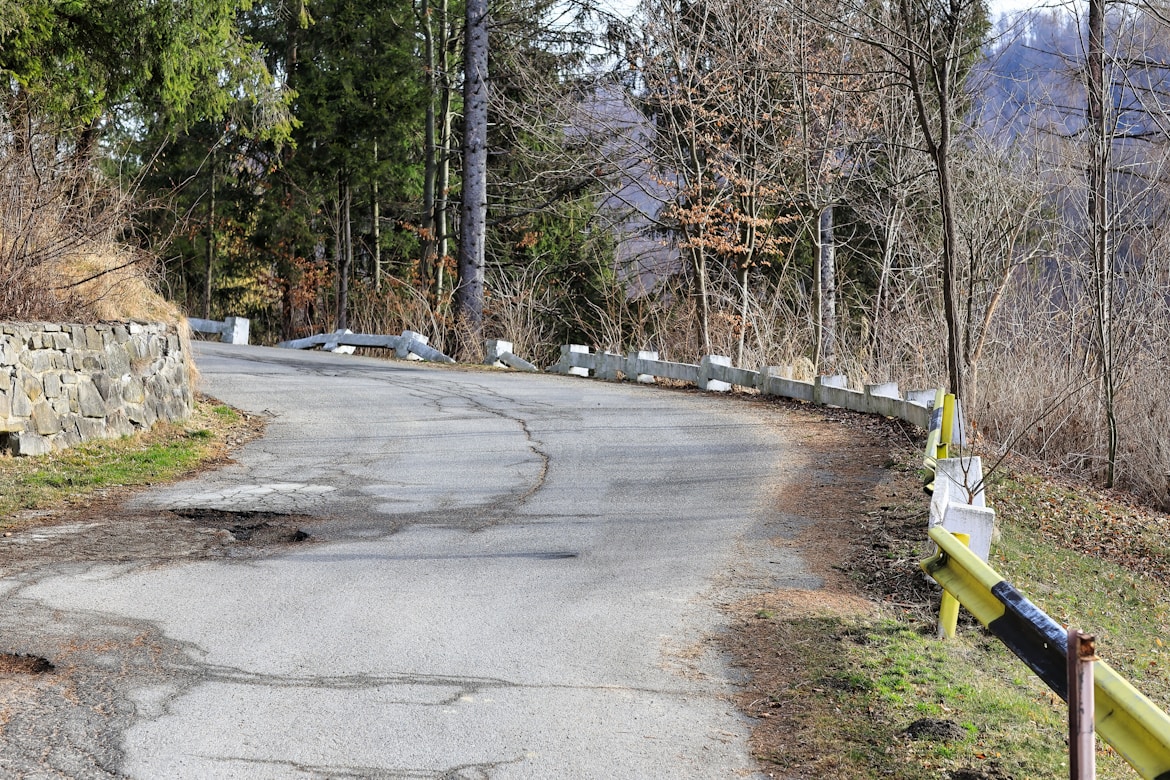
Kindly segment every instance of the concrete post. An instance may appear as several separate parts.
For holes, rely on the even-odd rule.
[[[902,403],[898,385],[895,381],[878,384],[868,384],[864,386],[865,403],[867,413],[878,414],[889,417],[897,417],[900,403]]]
[[[350,345],[340,345],[338,337],[344,334],[351,334],[353,331],[346,329],[336,331],[330,335],[330,338],[326,340],[322,347],[323,351],[329,351],[340,354],[353,354],[355,351],[355,347]]]
[[[396,349],[396,356],[400,359],[405,359],[419,361],[424,359],[411,351],[412,343],[416,342],[423,346],[429,345],[429,338],[419,333],[409,330],[405,330],[402,334],[398,345]]]
[[[229,316],[225,318],[221,338],[221,342],[236,345],[247,345],[249,341],[250,322],[248,318]]]
[[[907,392],[905,400],[932,409],[937,391],[932,389],[930,390],[913,390]]]
[[[731,388],[730,383],[710,378],[719,370],[714,367],[731,367],[732,362],[730,357],[715,355],[706,355],[700,362],[700,367],[697,385],[700,390],[715,392],[728,392]]]
[[[656,351],[638,351],[636,352],[630,352],[626,361],[625,374],[627,379],[636,378],[636,382],[644,384],[655,384],[656,380],[655,376],[651,374],[640,373],[637,361],[644,360],[658,361],[660,354]]]
[[[562,352],[570,354],[574,353],[579,354],[589,354],[589,347],[584,345],[571,344],[562,347]],[[570,375],[576,376],[589,377],[589,371],[587,368],[570,366],[566,373]]]
[[[847,389],[848,385],[848,378],[844,375],[820,375],[815,377],[813,383],[814,403],[821,405],[828,404],[820,390],[823,387],[830,388]]]
[[[982,560],[987,561],[994,533],[995,512],[986,507],[985,493],[983,489],[981,460],[977,457],[943,459],[937,462],[934,493],[932,494],[929,512],[929,527],[941,525],[954,534],[962,533],[968,535],[970,540],[969,547]]]
[[[513,342],[497,339],[489,339],[484,341],[485,365],[492,365],[500,367],[504,366],[500,359],[504,353],[511,353],[514,348]]]
[[[867,395],[898,399],[901,398],[899,387],[897,382],[887,382],[878,384],[867,384],[864,388]]]

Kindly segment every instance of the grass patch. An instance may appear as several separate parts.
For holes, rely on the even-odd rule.
[[[222,404],[215,404],[210,410],[216,417],[229,422],[235,422],[240,419],[240,415],[236,410],[229,406]]]
[[[789,735],[792,743],[760,757],[777,767],[801,777],[884,778],[1014,777],[1018,779],[1065,776],[1064,713],[1044,687],[992,639],[970,629],[955,642],[938,642],[929,627],[889,618],[814,617],[783,621],[775,626],[779,644],[796,650],[802,672],[792,689],[772,694],[777,701],[800,701]]]
[[[1167,519],[1164,514],[1134,507],[1093,491],[1076,491],[1029,476],[1012,474],[993,487],[990,495],[1001,529],[1001,541],[993,547],[990,564],[1058,622],[1096,634],[1099,655],[1164,710],[1170,710],[1170,560],[1162,540]]]
[[[100,492],[173,480],[195,472],[207,464],[225,457],[228,439],[247,435],[250,431],[248,421],[232,407],[200,399],[190,419],[181,424],[160,423],[148,432],[112,440],[91,441],[72,449],[43,456],[23,458],[0,457],[0,527],[12,526],[19,511],[30,509],[51,509],[84,503]]]

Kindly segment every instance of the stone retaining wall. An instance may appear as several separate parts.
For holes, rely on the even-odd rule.
[[[158,420],[182,420],[190,415],[193,403],[188,352],[175,326],[131,322],[84,325],[36,323],[0,323],[0,450],[17,455],[34,455],[67,448],[89,439],[117,437],[150,427]]]

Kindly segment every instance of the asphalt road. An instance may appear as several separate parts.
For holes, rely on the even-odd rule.
[[[775,500],[792,456],[765,406],[696,394],[564,377],[453,369],[328,354],[206,344],[199,347],[202,390],[236,406],[271,416],[266,437],[244,447],[233,466],[139,495],[128,508],[258,510],[307,514],[310,540],[250,559],[67,566],[0,586],[30,616],[95,643],[105,635],[135,636],[154,649],[120,665],[123,682],[109,697],[108,716],[119,724],[101,765],[133,778],[736,778],[756,776],[747,746],[748,724],[730,701],[736,678],[713,640],[727,619],[719,608],[758,588],[816,586],[798,560],[767,544],[785,522]]]

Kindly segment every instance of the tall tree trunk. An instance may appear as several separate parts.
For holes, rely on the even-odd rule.
[[[437,304],[442,303],[445,283],[445,264],[449,255],[449,217],[450,163],[452,155],[452,137],[453,115],[452,97],[454,86],[450,69],[451,64],[449,8],[449,0],[440,0],[439,13],[439,39],[442,44],[439,56],[439,63],[441,74],[440,120],[438,142],[439,150],[434,211],[434,220],[437,242],[436,246],[437,264],[435,275],[435,294]]]
[[[301,32],[304,28],[305,20],[305,0],[292,0],[289,14],[287,18],[286,27],[285,63],[286,77],[286,87],[291,79],[295,67],[298,61],[298,49]]]
[[[341,279],[344,259],[342,214],[343,188],[339,175],[337,187],[333,201],[333,256],[337,287],[334,303],[335,308],[334,315],[334,329],[342,329],[342,308],[340,304],[342,297],[342,283]]]
[[[941,54],[928,46],[922,54],[912,51],[906,58],[907,73],[917,121],[923,133],[934,169],[942,224],[942,289],[944,316],[946,325],[947,369],[950,391],[959,399],[964,399],[964,369],[961,340],[962,332],[957,291],[958,258],[959,246],[955,219],[950,154],[953,132],[952,102],[955,88],[952,71],[956,64],[952,60],[962,33],[960,14],[950,14],[943,30],[927,31],[927,35],[941,35],[943,40],[930,44],[946,43],[947,47]],[[914,26],[915,12],[908,0],[901,0],[899,8],[906,41],[918,41]],[[934,109],[938,111],[937,128],[932,127]],[[952,0],[951,6],[960,5],[960,0]],[[935,109],[928,108],[932,97]],[[914,43],[909,48],[916,48],[920,44]]]
[[[74,150],[72,163],[74,180],[73,186],[74,194],[78,193],[80,185],[89,178],[90,167],[96,154],[100,134],[99,129],[99,118],[94,118],[78,133]]]
[[[379,187],[379,176],[375,173],[372,184],[373,204],[372,203],[373,260],[374,289],[380,292],[382,279],[380,204]],[[375,167],[375,171],[378,170],[379,153],[378,144],[375,139],[373,146],[373,151]]]
[[[340,291],[338,304],[339,308],[339,329],[348,329],[348,296],[349,278],[353,263],[353,246],[351,210],[352,204],[352,192],[350,179],[347,174],[344,186],[343,209],[344,241],[343,240],[344,258],[339,287]]]
[[[294,288],[293,278],[297,271],[295,264],[290,261],[285,252],[278,254],[278,274],[281,281],[281,340],[289,340],[293,338],[297,329],[298,309]],[[288,17],[285,24],[286,42],[284,54],[285,62],[284,70],[285,88],[295,89],[296,74],[299,52],[299,44],[305,19],[305,0],[292,0]],[[284,160],[289,159],[293,153],[293,145],[287,144],[283,153]],[[282,185],[283,195],[288,196],[288,185]]]
[[[703,227],[700,223],[697,227],[700,234],[700,241],[691,250],[695,279],[699,301],[699,342],[704,356],[712,353],[710,333],[710,297],[708,271],[705,250],[702,244]],[[690,174],[697,184],[698,197],[703,197],[703,169],[699,154],[699,142],[692,136],[689,153],[691,168]]]
[[[821,210],[818,223],[820,280],[820,336],[818,340],[821,344],[820,355],[826,370],[834,374],[836,369],[837,329],[835,256],[834,208],[831,204]]]
[[[1106,420],[1107,434],[1106,487],[1114,487],[1118,442],[1115,408],[1115,371],[1112,328],[1114,287],[1110,224],[1108,180],[1110,149],[1106,100],[1104,30],[1104,0],[1089,0],[1088,41],[1086,71],[1087,121],[1091,156],[1088,174],[1090,228],[1092,232],[1093,286],[1096,306],[1095,319],[1099,365],[1102,376],[1102,399]]]
[[[487,91],[488,37],[487,0],[468,0],[466,6],[466,34],[464,100],[463,183],[458,270],[459,276],[455,300],[457,317],[465,329],[465,334],[476,345],[482,338],[484,292],[484,272],[487,193]],[[472,348],[472,344],[464,344],[464,348]]]
[[[740,310],[736,365],[744,367],[745,344],[748,320],[749,298],[748,282],[749,274],[749,266],[745,264],[738,270],[737,279],[740,295]]]
[[[209,167],[210,171],[209,200],[207,226],[207,244],[206,263],[202,307],[202,318],[211,319],[212,278],[216,253],[215,216],[216,212],[216,147],[213,146],[210,153]]]
[[[339,174],[334,212],[335,216],[334,246],[337,280],[337,290],[335,316],[335,329],[342,330],[348,328],[348,319],[347,315],[348,303],[349,267],[350,252],[349,241],[350,232],[349,183],[346,174]]]
[[[869,339],[869,352],[872,357],[876,351],[879,340],[878,324],[883,316],[889,281],[893,269],[894,249],[899,233],[899,208],[896,204],[886,222],[886,229],[882,249],[882,265],[872,311]]]
[[[962,332],[957,291],[957,255],[958,251],[949,155],[949,131],[943,134],[948,138],[946,147],[941,146],[936,150],[938,186],[943,223],[943,282],[942,286],[944,310],[947,332],[947,365],[950,390],[959,400],[965,400],[965,368],[962,357],[961,336]]]
[[[32,129],[31,112],[29,104],[29,97],[26,88],[17,83],[15,90],[7,89],[3,90],[3,97],[12,131],[13,155],[18,158],[28,153],[31,148]]]
[[[824,302],[824,292],[823,265],[821,261],[821,234],[818,226],[813,232],[815,255],[813,259],[813,269],[811,312],[811,322],[814,332],[813,366],[815,375],[824,373],[824,320],[823,316]]]
[[[434,21],[432,17],[431,0],[423,0],[423,12],[421,20],[425,66],[425,84],[427,95],[424,124],[424,169],[421,228],[422,234],[419,280],[424,289],[432,289],[436,269],[437,241],[436,214],[435,210],[439,152],[436,121],[436,102],[439,98],[434,39]]]
[[[710,298],[708,272],[705,252],[702,246],[694,246],[688,250],[691,256],[698,304],[698,337],[699,345],[704,355],[713,353],[710,335]]]

